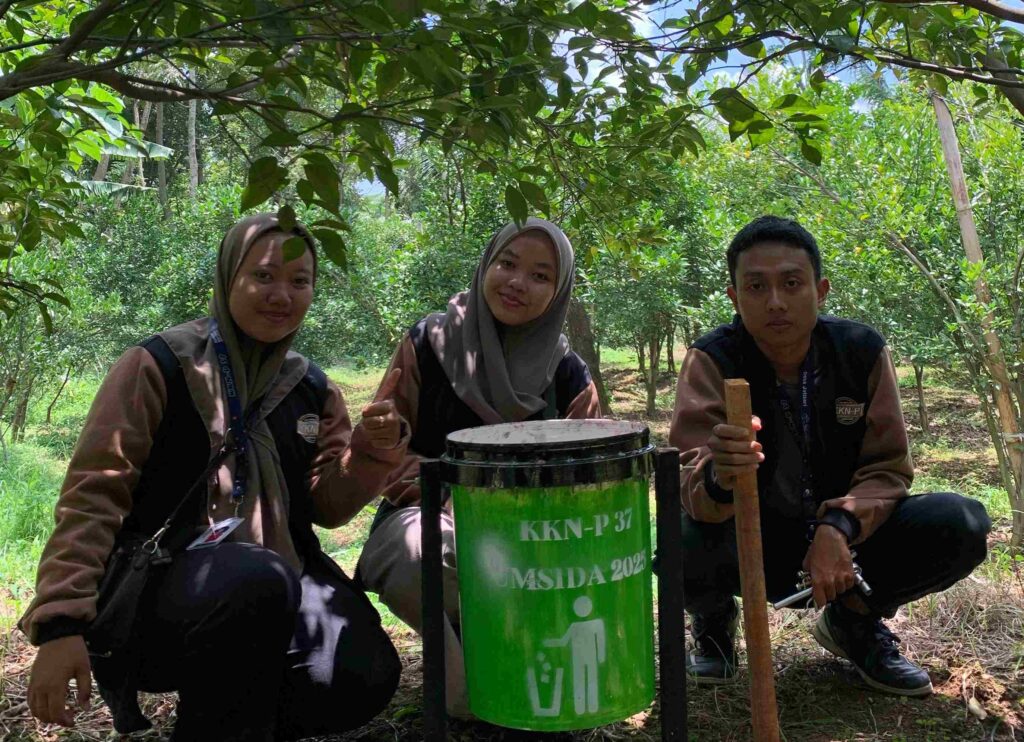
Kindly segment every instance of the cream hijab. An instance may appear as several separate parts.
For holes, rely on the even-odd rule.
[[[220,368],[210,336],[211,319],[216,319],[227,349],[242,408],[246,413],[250,441],[247,459],[246,493],[238,514],[246,520],[232,534],[229,540],[259,544],[275,551],[298,570],[302,566],[288,530],[289,493],[274,440],[265,419],[303,378],[308,368],[308,360],[290,350],[295,332],[273,344],[260,343],[244,335],[231,317],[229,307],[230,290],[238,270],[248,251],[261,236],[281,230],[276,215],[259,214],[242,219],[228,231],[219,248],[216,276],[209,317],[174,327],[160,334],[179,360],[189,392],[209,434],[211,455],[219,449],[227,435],[229,414]],[[218,472],[218,487],[209,494],[206,514],[209,521],[218,521],[235,514],[230,500],[236,462],[232,454]],[[292,232],[306,240],[316,265],[315,242],[303,226],[297,225]]]
[[[450,301],[446,312],[431,315],[426,319],[429,342],[456,394],[487,424],[522,421],[547,406],[543,395],[550,385],[560,363],[570,347],[562,331],[574,283],[574,256],[571,244],[563,231],[551,222],[531,217],[523,225],[507,224],[491,240],[482,257],[469,290],[455,295]],[[503,326],[494,319],[483,294],[484,274],[504,247],[521,234],[538,229],[548,236],[555,247],[557,262],[556,291],[543,315],[520,326]]]

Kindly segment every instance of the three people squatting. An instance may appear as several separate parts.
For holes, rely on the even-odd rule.
[[[469,427],[536,419],[601,418],[603,412],[588,368],[562,332],[574,283],[574,250],[561,228],[539,218],[501,228],[485,248],[470,286],[405,333],[372,402],[353,421],[340,390],[312,361],[289,349],[315,294],[317,245],[301,224],[285,230],[270,213],[245,218],[227,231],[220,245],[209,315],[159,332],[123,354],[107,373],[85,422],[56,506],[56,524],[39,564],[36,596],[18,624],[38,650],[29,684],[29,710],[43,722],[73,726],[76,712],[67,695],[74,679],[80,709],[89,704],[93,679],[122,734],[150,726],[138,704],[137,691],[176,691],[179,699],[171,740],[263,742],[329,734],[362,726],[385,707],[396,690],[402,665],[365,591],[372,592],[412,629],[422,629],[418,462],[441,455],[448,433]],[[793,220],[766,215],[743,227],[727,248],[728,288],[736,318],[693,342],[681,363],[669,441],[681,451],[685,606],[692,625],[686,672],[697,683],[726,683],[736,678],[739,577],[731,490],[739,473],[756,469],[761,505],[765,583],[770,601],[789,595],[798,570],[809,573],[819,617],[812,635],[825,650],[850,661],[868,686],[884,692],[916,697],[932,692],[928,672],[901,654],[897,637],[883,623],[902,605],[955,584],[985,559],[989,519],[981,503],[951,492],[909,496],[913,472],[893,363],[884,339],[870,326],[820,313],[830,289],[814,237]],[[183,516],[168,536],[169,564],[154,573],[139,597],[131,640],[110,655],[90,654],[89,634],[110,555],[139,534],[151,534],[180,503]],[[442,513],[446,678],[449,712],[466,715],[453,514]],[[347,521],[383,494],[356,570],[350,577],[323,552],[312,527],[335,528]],[[736,376],[750,382],[755,438],[726,422],[722,380]],[[856,591],[852,550],[874,589],[869,597]],[[283,243],[296,235],[306,242],[302,255],[285,261]],[[205,496],[183,500],[194,481]],[[576,705],[596,702],[581,694]]]

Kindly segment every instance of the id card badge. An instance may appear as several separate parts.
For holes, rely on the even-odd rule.
[[[186,547],[186,550],[194,550],[216,546],[220,543],[237,528],[240,524],[244,522],[244,518],[236,517],[231,517],[224,520],[216,522],[209,526],[208,529]]]

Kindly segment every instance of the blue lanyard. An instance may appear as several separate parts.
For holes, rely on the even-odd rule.
[[[794,416],[791,401],[788,394],[778,389],[778,383],[776,384],[777,398],[787,427],[800,445],[802,462],[801,481],[801,496],[805,516],[813,521],[817,506],[814,496],[812,457],[812,411],[814,388],[813,349],[809,349],[800,369],[799,375],[800,417],[800,427],[798,428]]]
[[[232,503],[238,506],[244,498],[246,481],[246,468],[248,448],[248,437],[244,425],[241,404],[226,345],[219,331],[217,320],[211,317],[210,333],[220,368],[222,381],[228,401],[229,421],[229,428],[236,456],[234,481],[231,497]]]

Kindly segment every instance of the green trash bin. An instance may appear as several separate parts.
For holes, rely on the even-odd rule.
[[[543,731],[585,729],[624,719],[650,706],[654,695],[654,667],[651,544],[648,492],[652,448],[647,428],[637,423],[600,420],[551,420],[496,425],[458,431],[448,436],[442,474],[453,494],[460,608],[469,708],[478,718],[506,727]]]

